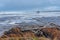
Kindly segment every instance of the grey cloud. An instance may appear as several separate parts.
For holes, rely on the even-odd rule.
[[[41,10],[43,7],[44,9],[50,6],[53,7],[53,6],[60,6],[59,4],[60,4],[60,0],[0,0],[0,4],[2,4],[0,6],[3,5],[3,11],[4,9],[7,9],[7,10],[13,10],[13,9],[16,10],[17,7],[17,10],[22,8],[23,9],[23,8],[26,8],[26,9],[34,9],[34,8],[40,8]],[[1,7],[0,8],[1,8]]]

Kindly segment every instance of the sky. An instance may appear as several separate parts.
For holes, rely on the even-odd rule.
[[[0,0],[0,11],[17,11],[30,10],[60,10],[60,0]]]

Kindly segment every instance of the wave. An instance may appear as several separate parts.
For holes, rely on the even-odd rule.
[[[46,17],[46,18],[49,17],[53,17],[51,18],[60,16],[59,12],[46,12],[48,13],[40,12],[41,13],[33,12],[4,12],[0,14],[0,24],[13,24],[17,23],[28,22],[26,23],[31,22],[39,22],[37,20],[41,19],[41,18]],[[38,18],[40,19],[34,20],[37,18]],[[47,19],[48,21],[50,20],[48,19]],[[33,19],[34,17],[35,19]]]
[[[34,12],[4,12],[0,14],[0,34],[1,34],[6,30],[7,30],[11,27],[13,26],[11,25],[19,24],[20,23],[24,25],[27,25],[25,24],[30,25],[34,24],[37,25],[45,25],[49,23],[50,22],[60,25],[60,13],[58,12],[59,13],[55,12],[50,12],[46,13],[42,12],[38,13]]]

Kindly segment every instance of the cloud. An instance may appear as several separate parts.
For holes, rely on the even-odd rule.
[[[0,10],[30,10],[30,9],[37,9],[38,8],[38,9],[50,9],[50,10],[53,8],[53,9],[58,9],[58,7],[60,7],[60,0],[0,0],[0,7],[1,9]],[[56,7],[56,6],[58,6]],[[2,8],[1,7],[2,7]],[[48,8],[47,7],[48,7]]]
[[[50,6],[43,9],[44,10],[60,10],[60,7],[56,6]]]

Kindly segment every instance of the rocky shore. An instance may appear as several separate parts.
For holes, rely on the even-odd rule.
[[[44,26],[37,28],[38,27],[34,28],[35,27],[29,28],[27,30],[27,28],[23,30],[24,29],[17,26],[15,27],[14,27],[9,30],[4,32],[4,33],[0,38],[2,40],[4,38],[12,38],[10,37],[18,38],[35,38],[35,40],[37,39],[38,40],[60,40],[60,31],[59,27],[49,27],[45,26],[47,27]],[[55,26],[56,26],[56,25],[55,24]],[[27,39],[25,39],[25,40],[26,40]]]

